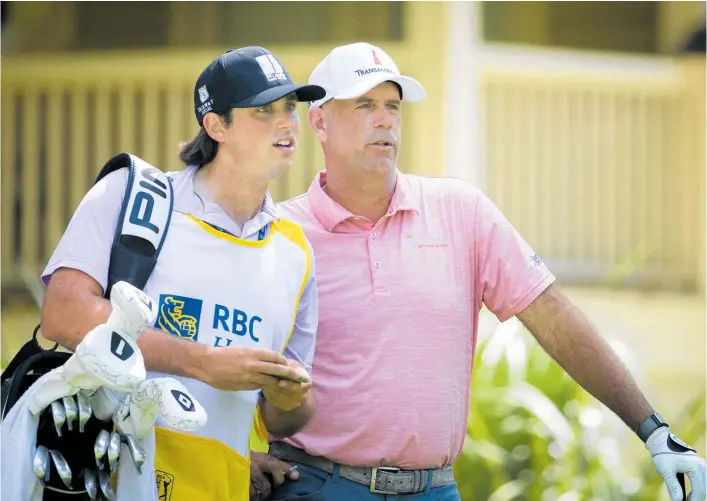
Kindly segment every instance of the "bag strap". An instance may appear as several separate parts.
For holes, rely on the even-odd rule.
[[[171,181],[167,175],[138,157],[128,153],[120,153],[108,161],[97,176],[96,183],[110,173],[122,168],[129,168],[129,174],[120,214],[111,250],[108,279],[104,297],[109,297],[113,285],[119,281],[125,281],[140,289],[144,288],[155,266],[166,237],[173,207],[173,190]]]
[[[169,227],[173,205],[173,188],[168,176],[138,157],[128,153],[120,153],[109,160],[99,172],[94,185],[107,175],[121,168],[129,168],[128,179],[110,256],[108,278],[105,297],[109,297],[113,285],[119,281],[125,281],[140,289],[144,288],[155,266]],[[72,354],[64,352],[57,352],[58,344],[46,351],[36,340],[40,325],[36,325],[31,340],[24,344],[1,374],[2,390],[2,406],[0,413],[0,420],[21,396],[24,377],[30,369],[49,369],[62,365]]]
[[[3,382],[14,373],[21,364],[23,360],[27,359],[36,354],[48,351],[54,352],[58,347],[58,343],[48,350],[44,349],[37,340],[37,334],[41,325],[38,324],[35,328],[32,335],[32,339],[23,345],[2,373],[0,380]]]

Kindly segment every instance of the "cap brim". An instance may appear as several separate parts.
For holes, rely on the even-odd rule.
[[[288,84],[270,88],[263,91],[237,103],[230,105],[234,108],[246,108],[262,106],[275,102],[292,93],[296,95],[298,102],[305,102],[314,101],[324,97],[326,93],[324,89],[317,85],[304,85]]]
[[[399,75],[392,76],[384,73],[376,73],[358,84],[332,97],[328,96],[318,102],[313,103],[313,106],[319,106],[332,99],[355,99],[365,94],[382,83],[390,81],[398,84],[402,91],[402,101],[411,102],[422,102],[426,97],[426,92],[421,83],[410,77]]]

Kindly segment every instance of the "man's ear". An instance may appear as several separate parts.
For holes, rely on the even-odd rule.
[[[310,126],[320,142],[324,142],[326,139],[326,127],[324,115],[324,111],[319,107],[313,107],[308,110],[308,119]]]
[[[220,143],[224,141],[226,126],[221,116],[212,112],[205,115],[203,121],[203,126],[209,136],[214,140]]]

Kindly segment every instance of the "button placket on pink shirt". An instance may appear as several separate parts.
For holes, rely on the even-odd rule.
[[[371,271],[373,279],[373,294],[388,294],[385,265],[385,257],[382,250],[385,248],[382,241],[382,229],[384,222],[388,216],[386,215],[369,231],[368,240],[368,246],[371,265]]]

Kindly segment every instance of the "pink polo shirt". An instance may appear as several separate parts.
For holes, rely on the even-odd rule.
[[[289,440],[291,444],[343,464],[367,466],[396,466],[404,468],[430,468],[449,464],[459,456],[465,436],[479,311],[483,302],[502,322],[520,312],[555,280],[551,273],[488,197],[466,182],[449,178],[427,178],[398,173],[396,189],[387,215],[374,225],[366,218],[354,216],[324,194],[325,172],[317,176],[306,194],[278,205],[279,213],[301,224],[314,249],[319,300],[319,322],[312,372],[317,411],[307,427]]]

